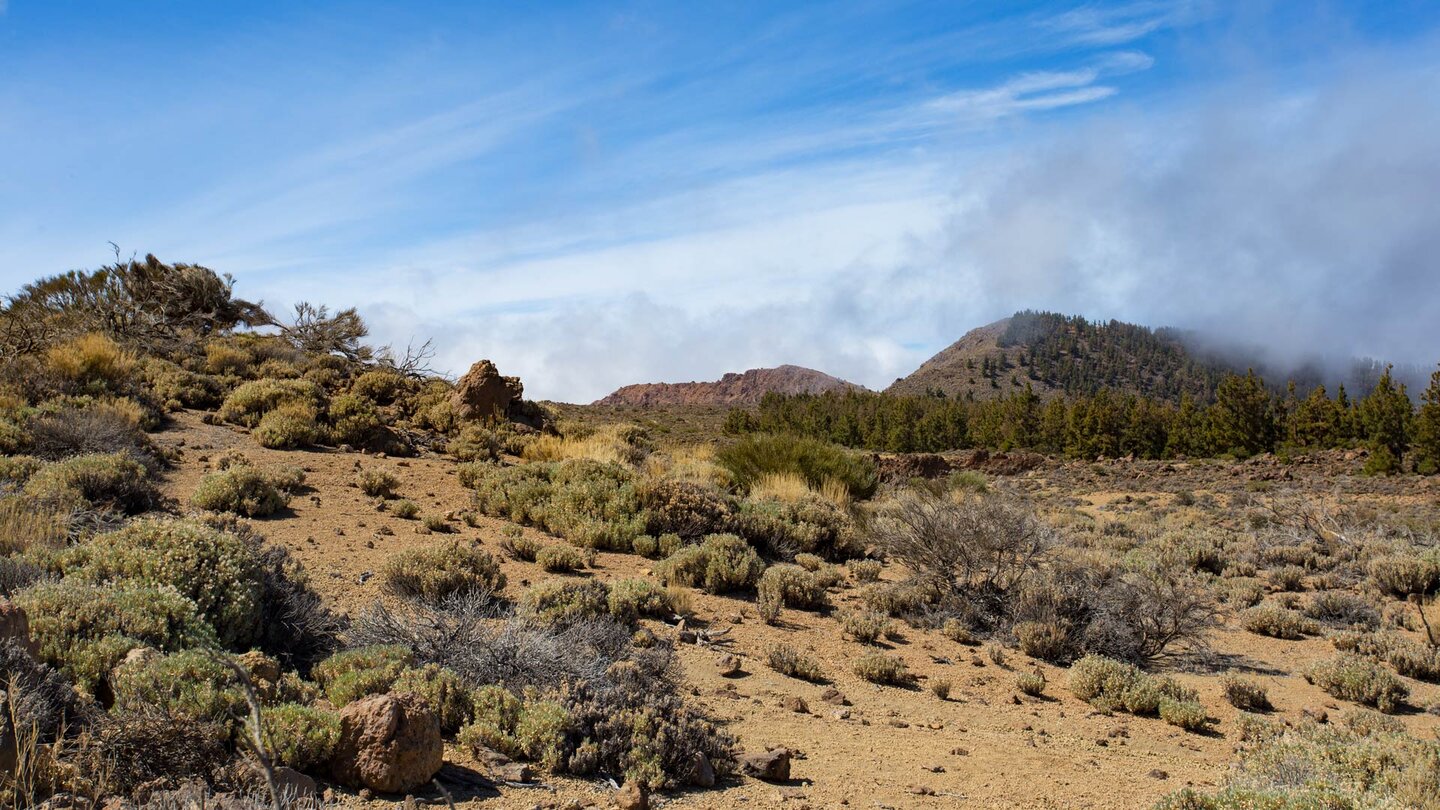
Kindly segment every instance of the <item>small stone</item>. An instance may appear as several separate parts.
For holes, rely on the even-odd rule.
[[[804,699],[798,696],[788,696],[781,701],[782,707],[788,711],[796,713],[809,713],[809,708]]]
[[[1321,724],[1327,723],[1328,719],[1328,712],[1323,707],[1313,706],[1308,706],[1301,709],[1300,716]]]
[[[716,666],[717,670],[722,677],[736,677],[743,674],[743,669],[741,659],[734,655],[724,655],[716,660]]]
[[[790,779],[790,766],[791,754],[789,750],[784,748],[776,748],[763,752],[742,754],[740,758],[740,765],[742,773],[767,781],[782,781]]]
[[[928,796],[933,796],[937,794],[933,789],[927,786],[917,784],[909,786],[908,792],[915,795]]]
[[[921,765],[923,770],[935,773],[945,773],[945,767],[939,764]]]
[[[621,810],[649,810],[649,799],[648,792],[640,781],[630,780],[619,790],[615,793],[613,799],[615,806]]]
[[[842,708],[832,712],[831,717],[837,720],[848,720],[851,716],[851,711],[847,708]]]
[[[849,701],[845,697],[839,690],[833,687],[826,687],[822,692],[819,699],[827,704],[843,706],[849,705]]]
[[[1168,772],[1160,769],[1152,769],[1148,774],[1151,778],[1159,780],[1165,780],[1169,778]]]
[[[950,754],[956,756],[968,756],[970,752],[966,749],[961,747],[951,748]]]

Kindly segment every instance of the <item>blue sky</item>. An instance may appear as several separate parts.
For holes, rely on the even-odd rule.
[[[1415,2],[822,3],[118,3],[0,0],[0,288],[111,259],[109,243],[235,274],[239,293],[283,310],[299,299],[362,308],[382,342],[434,337],[449,371],[488,356],[540,397],[588,401],[630,381],[711,379],[727,371],[794,361],[880,388],[971,328],[1027,306],[1190,327],[1276,347],[1434,362],[1440,343],[1414,325],[1440,314],[1439,245],[1440,4]]]

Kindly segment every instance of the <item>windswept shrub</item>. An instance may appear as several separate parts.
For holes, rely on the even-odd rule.
[[[754,588],[766,567],[753,548],[735,535],[708,535],[700,545],[684,547],[658,565],[655,573],[667,584],[678,584],[702,588],[711,593],[726,593]]]
[[[265,415],[285,405],[296,405],[309,408],[313,418],[313,412],[323,404],[324,395],[318,386],[307,380],[258,379],[240,385],[228,395],[217,412],[217,417],[223,421],[254,428],[259,425]]]
[[[356,648],[339,652],[315,665],[312,675],[330,702],[338,708],[365,697],[390,691],[403,674],[415,664],[415,659],[410,650],[398,645],[377,645]]]
[[[159,492],[149,478],[145,467],[127,454],[105,454],[80,456],[48,464],[30,475],[22,492],[27,498],[43,507],[70,510],[94,506],[105,506],[131,514],[147,511],[159,500]]]
[[[230,512],[248,517],[266,517],[285,509],[289,501],[288,497],[276,484],[271,475],[249,466],[235,466],[223,471],[210,474],[204,477],[192,497],[191,502],[196,507],[213,511]]]
[[[274,764],[289,767],[302,772],[316,772],[328,766],[339,738],[340,726],[338,712],[294,703],[286,703],[262,709],[261,718],[265,741],[274,758]]]
[[[131,649],[146,645],[168,652],[215,644],[214,630],[203,620],[194,603],[169,588],[131,585],[92,585],[68,578],[57,583],[44,583],[16,593],[13,599],[29,616],[31,636],[39,646],[41,659],[66,675],[70,680],[93,693],[97,686]]]
[[[1317,662],[1308,668],[1304,674],[1305,678],[1334,697],[1367,705],[1387,713],[1394,713],[1402,706],[1409,695],[1409,689],[1387,669],[1365,657],[1349,653],[1343,653],[1334,659]]]
[[[237,535],[188,520],[139,518],[117,531],[95,537],[88,544],[70,549],[63,558],[68,580],[171,589],[194,604],[202,617],[214,628],[219,643],[229,649],[244,649],[258,640],[262,634],[264,577],[256,547]]]
[[[914,677],[909,672],[903,659],[877,652],[865,654],[855,662],[854,669],[855,673],[864,680],[879,684],[902,686],[908,686],[914,682]]]
[[[831,480],[841,482],[853,499],[862,500],[873,495],[878,484],[878,473],[873,463],[867,458],[844,448],[814,439],[787,434],[751,434],[743,437],[733,444],[720,449],[716,454],[716,462],[730,473],[738,486],[744,491],[767,475],[790,473],[800,475],[813,488],[818,490]]]
[[[476,592],[497,593],[505,588],[506,580],[497,560],[484,550],[453,541],[440,546],[402,552],[391,557],[381,574],[382,583],[387,592],[406,598],[437,602],[457,594]]]
[[[786,676],[814,683],[822,683],[826,681],[823,669],[817,660],[792,646],[786,645],[776,645],[767,652],[767,664],[776,671]]]

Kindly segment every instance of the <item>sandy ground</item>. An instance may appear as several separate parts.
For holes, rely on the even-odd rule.
[[[717,789],[655,796],[657,804],[679,807],[852,807],[1139,808],[1187,784],[1206,788],[1219,783],[1233,758],[1235,711],[1222,700],[1216,675],[1178,672],[1176,677],[1197,688],[1218,722],[1211,734],[1190,734],[1154,718],[1101,715],[1068,693],[1065,672],[1009,650],[1004,666],[990,662],[982,650],[960,645],[934,633],[911,630],[888,646],[920,679],[916,689],[874,686],[853,675],[850,667],[866,648],[843,637],[836,617],[786,610],[778,627],[757,621],[753,602],[695,593],[696,617],[733,630],[724,649],[685,646],[681,655],[693,694],[751,750],[780,744],[799,752],[788,784],[774,784],[734,776]],[[471,496],[456,481],[456,464],[440,456],[394,459],[331,451],[274,451],[261,448],[241,429],[201,423],[197,413],[184,413],[155,439],[182,452],[164,485],[166,494],[184,505],[215,458],[238,449],[260,466],[297,465],[306,469],[308,491],[296,497],[285,514],[253,523],[271,542],[284,545],[305,565],[322,596],[339,611],[358,612],[380,597],[377,573],[391,553],[461,539],[498,552],[503,521],[482,518],[474,529],[454,519],[452,534],[420,534],[418,522],[379,511],[352,483],[358,468],[386,469],[400,480],[399,496],[415,501],[427,515],[468,510]],[[1223,626],[1213,634],[1214,660],[1257,676],[1266,684],[1279,718],[1297,718],[1302,707],[1325,707],[1334,714],[1346,708],[1296,675],[1311,660],[1334,655],[1326,640],[1277,641]],[[476,796],[487,807],[559,807],[608,804],[609,786],[581,780],[548,778],[540,787],[503,787],[498,795]],[[821,701],[822,687],[782,676],[764,665],[765,653],[776,644],[799,647],[818,659],[850,705],[840,706]],[[601,554],[591,575],[604,579],[649,575],[649,561],[634,555]],[[504,560],[512,591],[549,576],[533,564]],[[1038,669],[1049,678],[1045,697],[1024,697],[1014,688],[1016,674]],[[1429,737],[1440,727],[1440,717],[1417,713],[1401,717],[1415,733]],[[722,678],[714,661],[728,652],[744,659],[744,675]],[[1440,687],[1407,680],[1418,706],[1440,700]],[[940,677],[954,684],[949,701],[936,698],[925,685]],[[1096,508],[1114,499],[1114,492],[1082,494]],[[781,704],[798,695],[809,709],[798,713]],[[850,588],[835,596],[841,610],[857,598]],[[450,757],[459,766],[480,768],[457,750]],[[673,634],[671,627],[651,622],[656,634]]]

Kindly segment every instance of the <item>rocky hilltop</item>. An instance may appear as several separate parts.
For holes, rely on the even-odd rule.
[[[729,373],[714,382],[645,383],[626,386],[593,403],[597,405],[653,407],[684,405],[717,405],[744,406],[757,404],[766,393],[799,394],[849,390],[864,390],[861,386],[812,369],[791,365],[784,365],[774,368],[753,369],[740,373]]]

